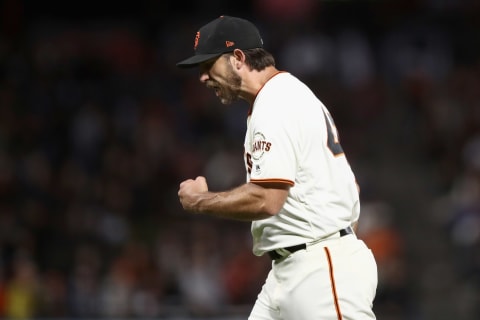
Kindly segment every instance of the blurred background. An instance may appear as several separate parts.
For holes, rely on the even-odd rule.
[[[2,0],[0,4],[0,318],[7,319],[137,318],[142,319],[246,319],[271,264],[267,257],[256,258],[251,252],[249,224],[187,215],[177,201],[178,184],[185,179],[205,174],[213,191],[232,187],[244,181],[243,142],[248,106],[242,102],[225,107],[198,82],[197,70],[178,70],[174,64],[192,54],[194,36],[199,27],[222,14],[242,16],[258,24],[267,49],[275,55],[278,69],[289,71],[307,83],[330,110],[339,128],[343,147],[361,186],[362,211],[359,235],[373,249],[379,268],[379,284],[374,309],[379,319],[480,319],[480,2],[473,0],[350,1],[295,0],[203,1],[139,0],[134,2]]]

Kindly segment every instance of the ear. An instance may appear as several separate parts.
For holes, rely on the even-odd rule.
[[[244,66],[245,62],[245,55],[243,51],[239,49],[235,49],[232,55],[234,59],[233,60],[233,64],[234,68],[238,70],[242,68]]]

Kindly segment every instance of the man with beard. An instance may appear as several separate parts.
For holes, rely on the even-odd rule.
[[[192,213],[251,222],[254,255],[268,254],[272,260],[272,267],[249,317],[250,320],[375,319],[372,307],[377,285],[377,271],[374,257],[363,241],[356,237],[355,232],[360,213],[359,192],[354,175],[340,144],[337,130],[329,111],[307,86],[291,74],[277,69],[272,55],[263,48],[263,41],[258,30],[251,22],[237,17],[221,16],[200,28],[195,37],[193,56],[178,63],[179,67],[199,67],[201,82],[214,91],[224,105],[239,99],[245,100],[250,106],[247,119],[247,129],[244,146],[247,182],[233,189],[220,192],[209,191],[206,179],[201,176],[181,182],[178,195],[184,209]]]

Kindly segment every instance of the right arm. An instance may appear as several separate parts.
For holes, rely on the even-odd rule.
[[[275,215],[280,211],[284,204],[287,197],[289,188],[287,186],[278,184],[265,186],[252,183],[246,183],[228,191],[216,192],[212,192],[208,191],[208,186],[204,177],[198,177],[194,180],[190,179],[181,183],[178,195],[183,208],[189,212],[198,213],[229,219],[245,221],[251,221],[265,219]]]

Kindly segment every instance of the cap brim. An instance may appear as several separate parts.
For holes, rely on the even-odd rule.
[[[182,68],[188,68],[198,66],[199,64],[214,58],[218,57],[223,54],[221,53],[214,53],[210,54],[203,54],[195,55],[191,57],[177,63],[176,66]]]

